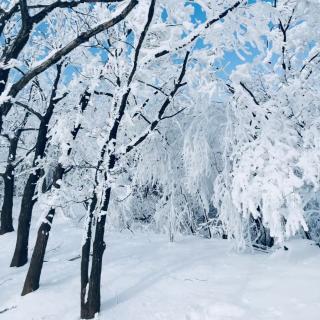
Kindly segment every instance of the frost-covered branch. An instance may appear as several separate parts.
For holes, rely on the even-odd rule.
[[[209,29],[213,25],[218,22],[220,22],[230,13],[240,6],[240,5],[246,1],[236,1],[233,5],[225,10],[221,13],[220,13],[218,17],[213,18],[207,22],[202,26],[198,27],[194,32],[190,34],[186,37],[179,41],[178,45],[173,48],[170,46],[162,47],[159,49],[147,50],[147,56],[143,59],[143,63],[148,63],[152,61],[156,58],[159,58],[164,56],[178,51],[182,49],[186,48],[193,43],[204,34],[205,30]]]
[[[252,91],[242,82],[240,82],[240,84],[243,88],[250,96],[253,100],[256,105],[259,105],[259,103]]]
[[[15,104],[19,106],[24,108],[24,109],[28,111],[34,115],[40,120],[42,119],[42,115],[38,112],[32,108],[25,104],[21,102],[17,101],[15,101]]]
[[[160,121],[174,116],[174,115],[170,116],[163,116],[163,115],[167,108],[170,104],[173,98],[181,87],[185,85],[187,83],[182,83],[184,76],[185,76],[187,64],[190,53],[188,50],[185,56],[180,74],[178,79],[173,89],[170,93],[168,97],[164,102],[159,110],[158,114],[157,119],[156,119],[150,123],[150,127],[137,139],[136,140],[125,147],[125,153],[128,153],[143,142],[157,127]],[[183,111],[183,109],[179,111],[175,114],[175,115],[181,112]]]

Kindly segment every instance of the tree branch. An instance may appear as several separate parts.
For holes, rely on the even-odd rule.
[[[300,73],[306,68],[308,64],[309,64],[319,56],[320,56],[320,52],[317,53],[306,62],[300,70]]]
[[[97,95],[103,95],[111,97],[115,96],[111,93],[99,91],[94,90],[94,94]]]
[[[43,20],[46,16],[54,10],[60,8],[68,8],[70,9],[79,6],[80,4],[91,3],[117,3],[125,1],[123,0],[88,0],[68,1],[63,1],[59,0],[49,5],[40,5],[30,6],[30,8],[45,8],[36,14],[32,17],[33,23],[38,23]]]
[[[20,129],[17,130],[23,132],[28,131],[37,131],[40,129],[36,128],[22,128]]]
[[[35,77],[53,65],[58,62],[76,48],[82,44],[86,42],[92,37],[112,27],[124,19],[133,9],[137,4],[139,0],[131,0],[129,4],[123,10],[123,11],[109,21],[102,23],[95,27],[87,31],[82,33],[77,37],[62,48],[54,53],[43,62],[41,63],[33,69],[29,71],[19,80],[14,84],[12,86],[9,92],[9,97],[15,97],[18,93],[21,90]],[[7,115],[12,105],[8,102],[3,105],[3,115]]]
[[[130,74],[128,78],[128,86],[129,86],[132,80],[137,68],[137,65],[140,52],[142,45],[146,36],[152,20],[154,13],[155,4],[156,0],[151,0],[151,1],[148,13],[147,23],[146,23],[142,32],[139,39],[135,52],[133,67]]]
[[[171,102],[173,97],[175,96],[180,87],[181,87],[187,83],[182,83],[182,81],[185,75],[186,71],[187,63],[190,53],[191,52],[187,51],[183,64],[179,78],[169,96],[165,101],[159,110],[157,119],[150,123],[150,126],[148,130],[143,134],[134,142],[128,145],[125,149],[124,155],[125,154],[127,154],[144,141],[156,128],[161,120],[168,118],[168,115],[167,117],[163,117],[164,112]],[[178,113],[182,112],[185,109],[181,109]]]
[[[216,18],[214,18],[209,21],[203,26],[198,28],[198,30],[182,40],[180,44],[174,48],[170,48],[169,46],[165,49],[161,49],[161,51],[155,52],[153,53],[151,59],[150,57],[145,59],[144,63],[147,63],[151,61],[155,58],[158,58],[166,55],[170,53],[175,52],[186,47],[192,43],[200,37],[203,32],[217,22],[221,21],[224,18],[231,12],[241,5],[240,4],[244,1],[240,0],[233,5],[224,11]]]
[[[253,100],[255,104],[259,106],[260,105],[258,101],[255,97],[251,90],[249,90],[243,82],[240,82],[240,84],[246,92],[250,95]]]
[[[16,168],[27,156],[35,150],[36,146],[36,144],[34,147],[27,151],[25,155],[18,160],[17,161],[14,165],[14,168]]]
[[[34,115],[40,120],[42,120],[42,118],[43,118],[41,114],[33,109],[27,105],[18,101],[15,101],[15,104],[22,107]]]
[[[172,118],[182,112],[187,108],[185,107],[181,109],[175,113],[171,115],[162,117],[161,120]]]
[[[16,3],[10,10],[4,13],[3,14],[0,18],[0,35],[2,34],[7,21],[9,21],[13,15],[17,12],[18,12],[19,7],[19,3]]]
[[[1,136],[7,139],[8,141],[9,143],[11,139],[10,138],[8,134],[0,134],[0,136]]]
[[[163,91],[163,89],[151,84],[149,84],[141,80],[136,80],[139,82],[143,84],[145,84],[145,85],[157,90],[163,94],[163,95],[168,96],[168,94]]]
[[[110,131],[108,139],[105,142],[101,150],[100,155],[100,159],[98,162],[97,168],[99,169],[103,163],[105,154],[106,154],[108,145],[109,145],[110,141],[116,140],[120,123],[124,115],[128,100],[131,90],[130,85],[133,78],[135,74],[137,69],[137,65],[140,52],[143,42],[146,36],[154,14],[154,9],[156,0],[151,0],[150,6],[149,6],[147,22],[144,26],[143,30],[140,35],[137,46],[135,52],[133,66],[129,74],[127,84],[127,88],[122,96],[121,101],[118,108],[118,113],[115,119],[112,127]],[[108,170],[113,169],[116,162],[116,156],[114,152],[109,155]]]
[[[26,25],[32,21],[28,21],[30,17],[29,14],[28,10],[27,1],[25,0],[20,0],[19,2],[21,14],[22,19],[22,23],[25,25]]]

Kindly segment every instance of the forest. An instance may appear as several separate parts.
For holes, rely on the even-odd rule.
[[[17,320],[104,319],[125,320],[319,320],[320,305],[320,0],[0,0],[0,319]]]

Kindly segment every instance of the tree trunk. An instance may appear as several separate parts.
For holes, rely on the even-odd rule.
[[[62,69],[63,62],[57,65],[57,73],[54,81],[48,106],[45,114],[41,117],[35,149],[35,153],[32,167],[36,172],[29,175],[24,191],[19,218],[16,247],[10,267],[19,267],[27,263],[28,257],[28,246],[30,227],[33,207],[36,201],[33,199],[35,194],[36,185],[41,175],[40,169],[35,169],[37,165],[37,161],[44,156],[47,143],[48,126],[54,111],[56,105],[59,100],[55,100]]]
[[[34,198],[36,186],[41,174],[41,170],[36,168],[38,159],[44,157],[47,140],[48,125],[53,113],[55,105],[54,99],[56,92],[61,70],[61,68],[57,75],[50,100],[50,102],[45,115],[43,116],[39,127],[33,163],[33,168],[36,172],[29,175],[27,182],[25,186],[21,205],[21,209],[19,217],[18,225],[16,246],[13,258],[10,267],[19,267],[28,262],[28,244],[31,220],[33,208],[36,201]]]
[[[0,234],[2,234],[13,231],[12,218],[13,203],[14,189],[15,180],[14,173],[15,167],[14,163],[16,159],[16,156],[18,145],[19,140],[24,127],[27,122],[29,115],[28,111],[25,115],[20,127],[19,127],[14,131],[14,135],[12,138],[8,138],[10,143],[8,156],[7,159],[7,163],[5,172],[3,176],[4,182],[4,199],[1,214],[1,221]]]
[[[17,238],[15,250],[10,266],[11,267],[18,267],[22,266],[27,263],[28,259],[28,243],[30,228],[31,219],[33,207],[36,200],[33,199],[35,192],[36,184],[38,180],[38,173],[34,174],[31,174],[28,179],[25,187],[23,196],[21,204],[21,209],[19,219],[17,234]]]
[[[89,280],[89,270],[90,256],[91,242],[92,230],[91,232],[92,224],[92,218],[89,218],[88,226],[87,235],[85,242],[82,247],[81,266],[81,290],[80,294],[81,304],[81,319],[90,319],[89,314],[87,303],[87,291]]]
[[[10,166],[6,171],[3,177],[4,183],[4,196],[2,208],[1,213],[1,218],[0,235],[2,235],[6,233],[14,231],[12,217],[13,200],[14,186],[14,179],[13,170]]]
[[[25,295],[38,289],[42,269],[46,250],[47,245],[50,233],[51,227],[55,213],[55,208],[51,207],[40,227],[38,231],[36,242],[31,259],[30,265],[28,271],[25,281],[22,293],[21,295]],[[53,187],[60,189],[60,184],[56,182],[61,180],[64,174],[65,170],[60,163],[55,167],[55,170],[52,181],[49,185],[49,189],[45,190],[44,193]]]
[[[42,223],[38,231],[36,243],[32,255],[30,264],[21,295],[23,296],[38,289],[39,287],[39,283],[45,255],[47,245],[51,228],[51,224],[53,220],[55,213],[55,209],[51,208],[48,213],[45,219],[46,221]]]
[[[46,221],[42,223],[38,231],[36,243],[31,259],[30,265],[27,274],[22,292],[22,296],[32,292],[38,289],[47,245],[51,229],[51,227],[55,213],[55,209],[51,208],[48,213],[46,217]],[[53,187],[60,190],[60,182],[58,183],[64,177],[65,169],[61,163],[58,163],[54,171],[53,177],[51,182],[44,184],[42,192],[48,192]],[[91,95],[86,90],[84,94],[81,98],[80,104],[82,113],[86,109]],[[74,141],[75,140],[80,129],[81,125],[80,124],[73,130],[71,132]],[[70,147],[67,153],[68,157],[71,154],[72,148]],[[92,202],[94,210],[96,204],[96,199]],[[90,240],[89,243],[88,258],[90,254]],[[90,223],[90,235],[91,233],[91,221]],[[90,219],[92,219],[92,214],[90,214]],[[91,240],[91,234],[90,237]]]
[[[206,225],[206,228],[208,233],[207,238],[211,239],[212,237],[212,235],[209,223],[209,218],[206,210],[204,207],[203,221]]]
[[[89,219],[89,222],[86,241],[82,248],[81,275],[81,319],[93,319],[100,310],[101,302],[101,296],[100,292],[101,282],[102,260],[104,251],[106,246],[104,240],[104,235],[106,218],[106,214],[103,214],[98,220],[96,224],[94,241],[93,246],[93,252],[90,276],[89,279],[88,274],[90,259],[90,251],[91,235],[92,219]],[[106,192],[104,203],[102,211],[106,212],[109,204],[111,189],[109,188]],[[93,214],[94,210],[89,210]]]
[[[9,73],[9,69],[6,69],[0,68],[0,96],[4,92],[6,84],[8,79]],[[3,104],[1,104],[0,107],[0,132],[2,131],[3,119],[3,109],[2,111]]]
[[[94,193],[92,201],[90,205],[88,221],[87,232],[85,242],[82,247],[81,266],[81,319],[90,319],[90,315],[89,308],[87,300],[87,293],[89,282],[89,275],[90,255],[92,235],[92,225],[93,215],[96,208],[97,200],[96,194]]]
[[[263,249],[271,248],[274,244],[274,238],[270,235],[270,231],[269,228],[268,228],[263,225],[262,219],[263,218],[259,217],[255,219],[251,214],[250,218],[251,224],[250,230],[251,235],[255,240],[253,246],[258,248]],[[257,211],[260,211],[259,207]]]

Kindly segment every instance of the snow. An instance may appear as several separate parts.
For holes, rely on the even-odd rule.
[[[226,240],[209,240],[190,236],[178,237],[174,243],[170,243],[167,236],[151,233],[132,233],[128,231],[120,233],[110,232],[106,234],[107,248],[104,255],[102,282],[102,310],[98,319],[118,320],[122,319],[141,320],[277,320],[318,320],[320,307],[320,275],[319,271],[320,259],[320,249],[311,242],[304,240],[292,240],[286,243],[288,250],[279,249],[271,253],[252,252],[242,253],[235,252],[231,243]],[[23,297],[19,295],[28,266],[20,268],[8,268],[14,246],[15,232],[0,237],[0,318],[10,320],[30,319],[39,320],[64,319],[68,320],[79,319],[80,265],[79,256],[82,230],[70,220],[58,215],[53,227],[41,279],[40,290]],[[32,236],[37,225],[34,222]],[[30,245],[34,244],[33,237]]]

